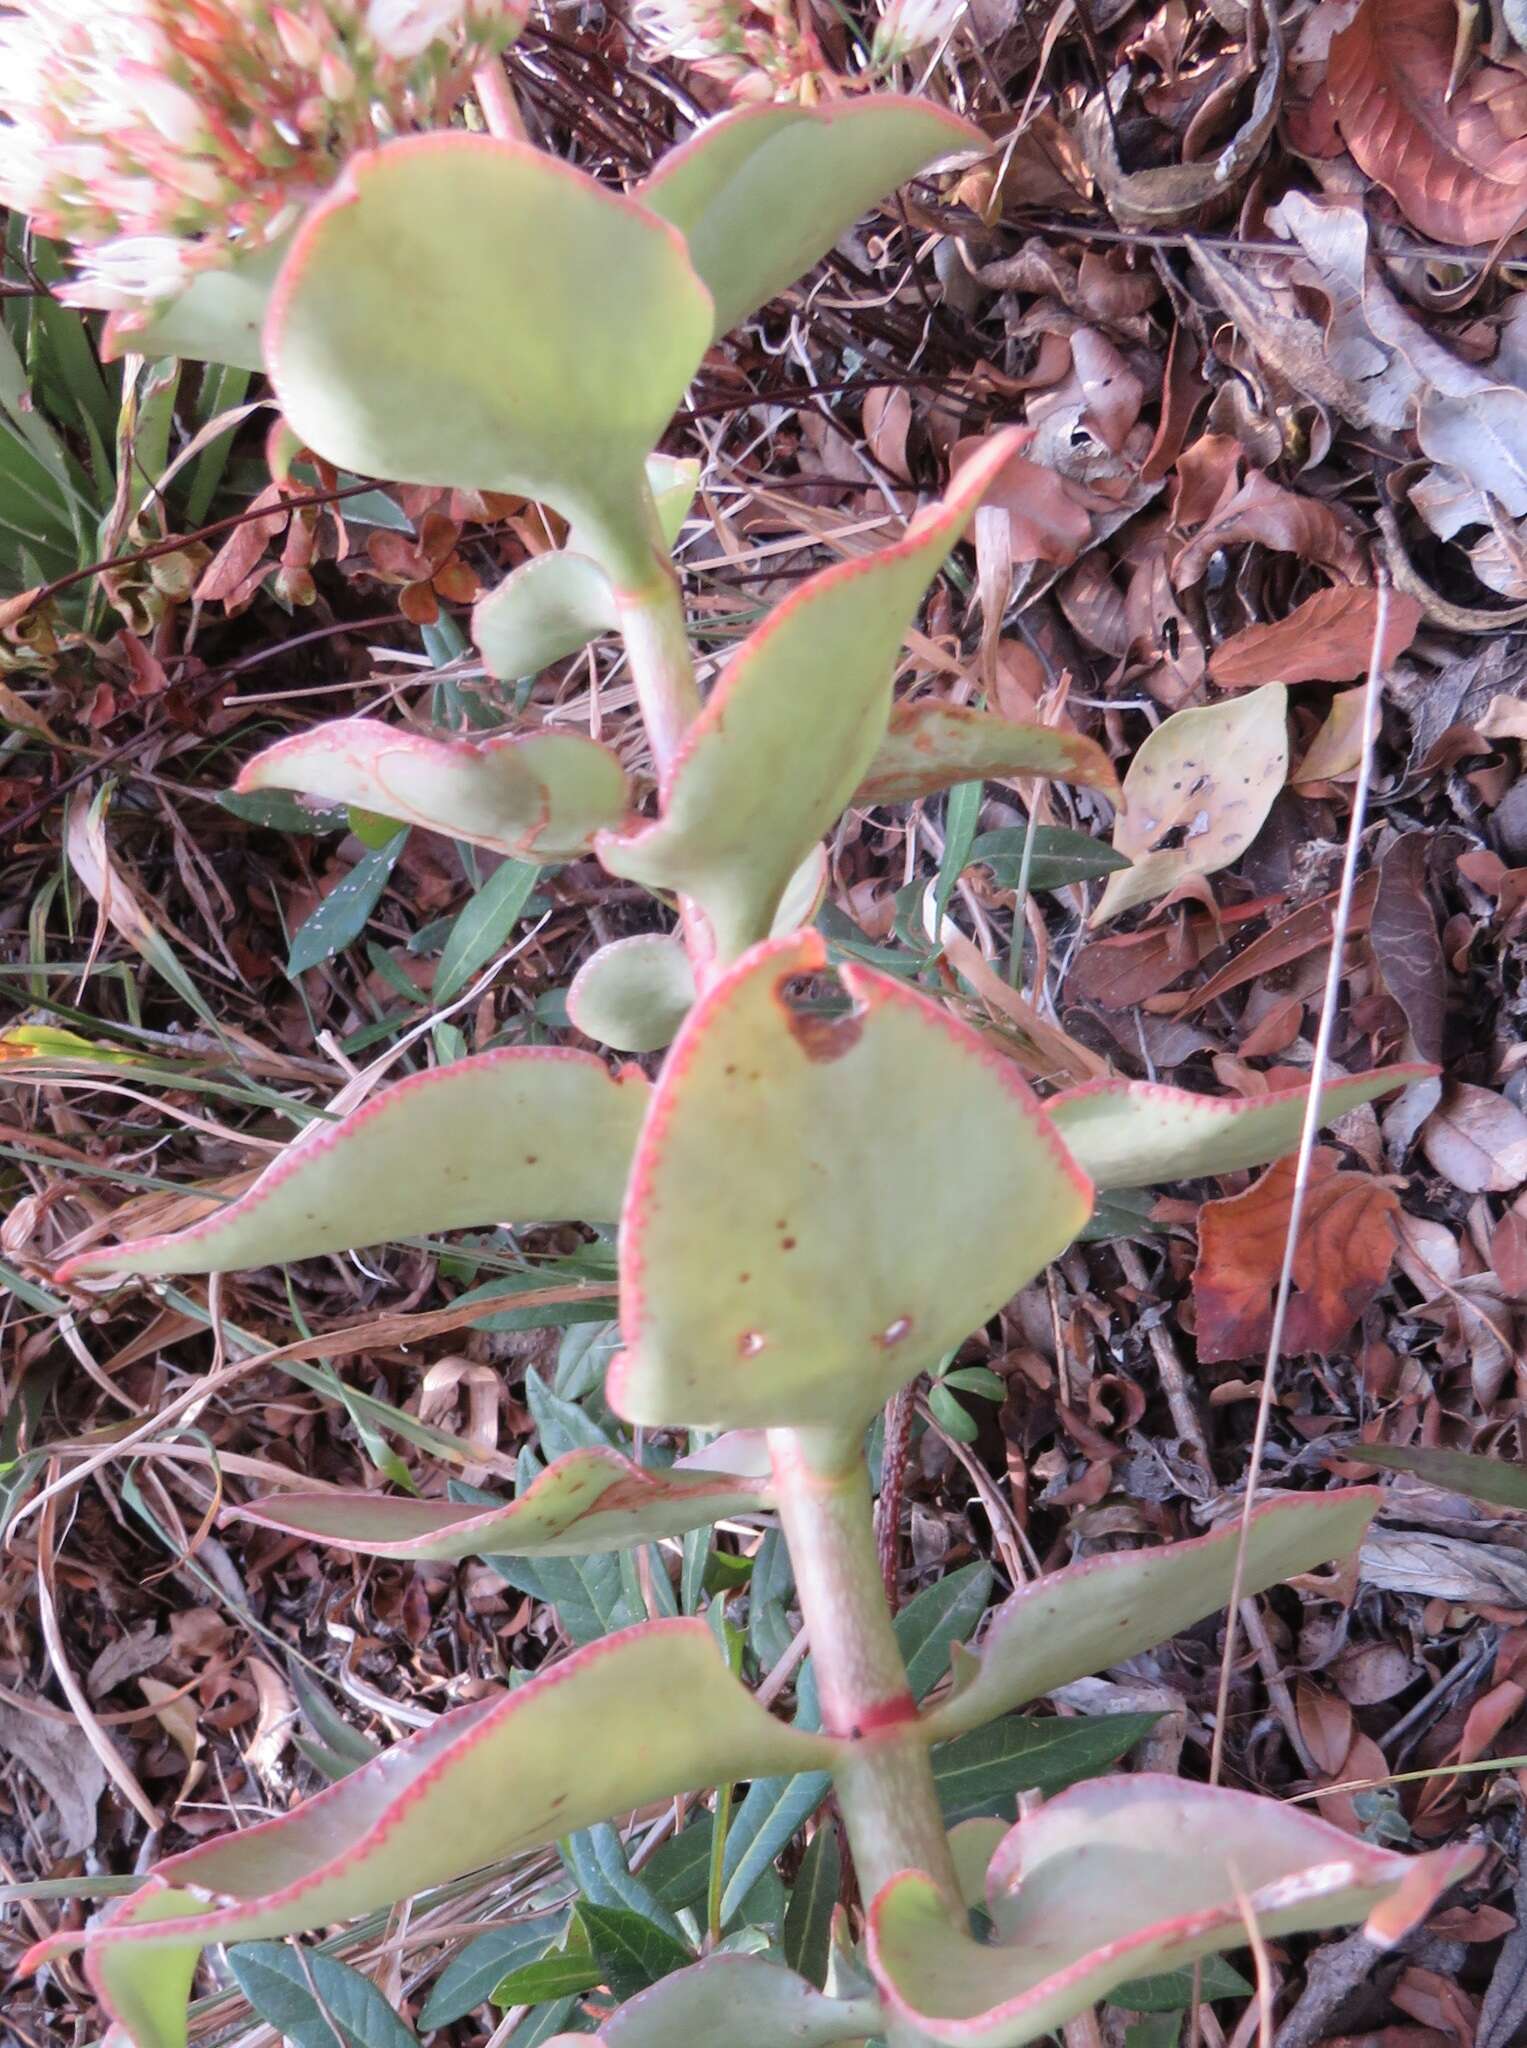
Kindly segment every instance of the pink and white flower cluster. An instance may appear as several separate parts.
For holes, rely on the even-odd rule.
[[[278,238],[351,153],[400,132],[439,124],[464,89],[471,71],[510,44],[524,20],[522,0],[147,0],[18,0],[0,14],[0,204],[29,216],[38,231],[76,246],[77,275],[62,295],[77,304],[112,309],[143,308],[171,297],[197,274]]]

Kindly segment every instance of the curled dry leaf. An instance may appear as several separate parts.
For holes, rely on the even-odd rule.
[[[1364,0],[1354,19],[1331,43],[1327,85],[1341,132],[1357,164],[1390,193],[1408,220],[1421,232],[1449,242],[1484,243],[1511,232],[1527,210],[1527,136],[1522,133],[1520,76],[1490,63],[1477,66],[1451,90],[1459,19],[1451,0]]]
[[[1500,1193],[1510,1191],[1527,1179],[1527,1116],[1496,1091],[1469,1084],[1450,1085],[1439,1105],[1421,1129],[1421,1143],[1429,1163],[1453,1185],[1466,1193]]]
[[[1189,542],[1175,561],[1172,580],[1177,590],[1189,589],[1201,579],[1213,555],[1221,548],[1248,542],[1296,555],[1347,581],[1357,581],[1363,572],[1363,557],[1351,522],[1327,504],[1276,485],[1264,472],[1256,471],[1249,475],[1236,493]]]
[[[1123,781],[1124,805],[1114,828],[1113,843],[1134,865],[1111,876],[1091,922],[1098,926],[1134,906],[1163,896],[1188,877],[1212,874],[1238,857],[1254,839],[1283,783],[1287,770],[1286,689],[1276,683],[1220,704],[1175,713],[1142,744]]]
[[[1373,642],[1378,594],[1372,587],[1342,585],[1314,594],[1281,621],[1246,628],[1221,645],[1210,658],[1209,673],[1218,688],[1238,690],[1271,682],[1352,681],[1366,674]],[[1416,599],[1394,592],[1390,597],[1379,666],[1386,668],[1411,644],[1423,613]]]
[[[1264,10],[1266,29],[1265,59],[1246,120],[1221,151],[1206,160],[1126,171],[1120,162],[1108,109],[1100,93],[1089,103],[1078,126],[1078,139],[1087,163],[1114,218],[1123,226],[1144,227],[1178,226],[1231,193],[1261,153],[1276,120],[1284,76],[1284,51],[1278,7],[1269,4]],[[1107,88],[1117,108],[1119,79],[1115,78]]]
[[[1338,1170],[1336,1152],[1322,1146],[1312,1153],[1309,1184],[1293,1266],[1294,1285],[1280,1347],[1285,1355],[1332,1352],[1340,1345],[1387,1277],[1396,1246],[1397,1195],[1371,1174]],[[1272,1324],[1272,1300],[1279,1279],[1293,1201],[1295,1159],[1279,1160],[1245,1194],[1204,1203],[1200,1215],[1200,1250],[1193,1277],[1199,1361],[1207,1363],[1246,1358],[1265,1350]]]

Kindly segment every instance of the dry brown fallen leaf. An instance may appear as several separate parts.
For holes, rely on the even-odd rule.
[[[1488,63],[1476,65],[1450,93],[1459,17],[1452,0],[1364,0],[1353,20],[1332,40],[1326,86],[1344,139],[1359,167],[1390,193],[1408,220],[1423,233],[1445,241],[1477,245],[1508,233],[1527,211],[1527,140],[1521,119],[1523,80],[1516,73]]]
[[[1245,628],[1215,650],[1208,668],[1212,680],[1221,689],[1238,690],[1269,682],[1352,681],[1367,674],[1379,595],[1373,587],[1340,585],[1314,594],[1281,621]],[[1387,667],[1412,643],[1423,613],[1416,600],[1394,592],[1389,602],[1379,666]]]
[[[1339,1170],[1337,1152],[1321,1146],[1313,1152],[1303,1218],[1293,1264],[1294,1284],[1282,1338],[1282,1354],[1330,1353],[1340,1346],[1388,1276],[1397,1241],[1398,1197],[1372,1174]],[[1199,1220],[1199,1253],[1192,1280],[1198,1356],[1205,1363],[1248,1358],[1265,1350],[1271,1330],[1273,1297],[1278,1283],[1293,1200],[1295,1159],[1279,1160],[1243,1194],[1202,1204]]]
[[[1498,1092],[1470,1084],[1456,1083],[1447,1088],[1439,1105],[1422,1127],[1421,1142],[1428,1161],[1451,1184],[1466,1193],[1504,1193],[1527,1181],[1527,1117]]]

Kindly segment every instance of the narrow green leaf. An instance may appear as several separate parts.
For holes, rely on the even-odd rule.
[[[931,1758],[935,1783],[946,1819],[951,1822],[983,1815],[1011,1816],[1013,1799],[1019,1791],[1038,1790],[1048,1795],[1107,1769],[1147,1734],[1159,1717],[1152,1714],[1122,1713],[1074,1719],[1009,1716],[933,1749]]]
[[[993,1582],[991,1567],[979,1560],[944,1576],[909,1600],[895,1618],[895,1631],[914,1698],[921,1701],[948,1669],[951,1643],[966,1641],[984,1613]]]
[[[1427,1483],[1495,1505],[1516,1510],[1527,1510],[1527,1468],[1492,1457],[1417,1446],[1409,1447],[1355,1443],[1346,1450],[1350,1458],[1388,1470],[1411,1474]]]
[[[756,1883],[831,1789],[831,1778],[828,1772],[807,1772],[795,1776],[756,1779],[734,1815],[726,1841],[721,1916],[722,1927],[728,1925]]]
[[[543,1956],[564,1930],[564,1915],[549,1914],[508,1924],[477,1937],[452,1959],[435,1983],[419,2015],[419,2026],[426,2031],[453,2023],[481,2005],[490,2002],[497,1986],[514,1970]]]
[[[1036,827],[1029,876],[1029,888],[1052,890],[1077,882],[1095,879],[1129,865],[1128,859],[1110,846],[1087,834],[1066,828]],[[1003,827],[978,834],[968,850],[967,865],[981,864],[989,868],[998,887],[1017,887],[1022,861],[1026,827]]]
[[[656,1925],[676,1941],[682,1941],[683,1930],[668,1908],[655,1896],[646,1879],[631,1874],[617,1828],[606,1821],[576,1832],[561,1845],[562,1860],[589,1905],[621,1907]]]
[[[630,1998],[673,1972],[685,1968],[696,1959],[686,1945],[669,1932],[628,1907],[599,1905],[584,1901],[577,1910],[577,1917],[583,1922],[604,1983],[620,2001]]]
[[[933,927],[935,938],[941,932],[943,920],[960,875],[970,860],[984,795],[984,785],[978,781],[968,781],[955,786],[948,794],[945,818],[945,846],[935,888]]]
[[[714,1823],[711,1814],[693,1812],[681,1830],[661,1845],[641,1868],[639,1876],[662,1905],[676,1912],[694,1907],[704,1901]]]
[[[588,1947],[570,1947],[551,1952],[540,1959],[509,1971],[491,1992],[491,2002],[498,2007],[529,2005],[575,1995],[592,1989],[603,1981],[601,1967]]]
[[[782,1930],[782,1945],[786,1963],[819,1988],[825,1987],[831,1943],[831,1920],[841,1887],[842,1861],[835,1823],[829,1818],[818,1828],[809,1845],[787,1907]]]
[[[432,985],[432,999],[438,1004],[449,1002],[501,950],[522,913],[541,871],[537,865],[507,860],[496,869],[456,918],[443,948]]]
[[[294,934],[286,971],[292,979],[333,956],[361,935],[386,886],[407,839],[407,827],[382,846],[365,854],[336,888],[316,908]]]
[[[375,1984],[337,1959],[281,1942],[257,1942],[234,1946],[227,1951],[229,1968],[257,2015],[299,2048],[336,2048],[336,2028],[344,2048],[418,2048],[417,2039]]]
[[[1181,2012],[1191,2006],[1194,1994],[1194,1970],[1182,1969],[1120,1984],[1110,1993],[1109,2003],[1126,2010],[1154,2014]],[[1254,1988],[1251,1982],[1221,1956],[1208,1956],[1201,1964],[1200,1996],[1205,2000],[1249,1996]]]

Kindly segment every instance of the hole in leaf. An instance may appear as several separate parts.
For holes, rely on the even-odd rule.
[[[776,996],[783,1010],[792,1036],[810,1061],[834,1061],[850,1051],[862,1032],[862,1013],[850,1000],[834,975],[783,975],[776,985]]]

